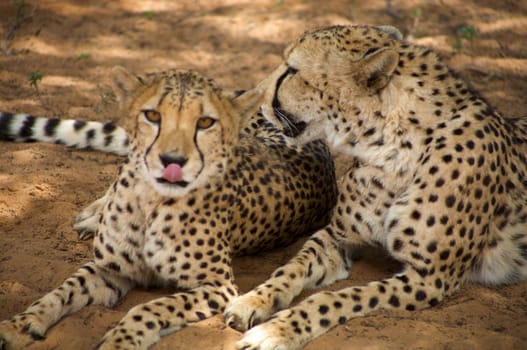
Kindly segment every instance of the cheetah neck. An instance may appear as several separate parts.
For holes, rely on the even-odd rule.
[[[327,139],[335,149],[344,154],[358,159],[362,164],[373,166],[391,174],[395,174],[400,177],[410,175],[409,171],[417,161],[418,156],[411,145],[416,142],[420,142],[420,135],[410,128],[407,120],[403,117],[407,112],[408,96],[400,93],[398,86],[389,87],[380,95],[357,99],[349,98],[339,105],[340,113],[338,117],[332,119],[326,124],[325,131]]]

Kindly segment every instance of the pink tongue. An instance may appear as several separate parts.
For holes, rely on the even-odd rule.
[[[181,181],[183,181],[183,175],[181,166],[177,164],[173,163],[170,163],[164,170],[162,176],[162,178],[169,182],[173,183]]]

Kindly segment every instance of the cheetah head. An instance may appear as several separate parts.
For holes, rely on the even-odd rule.
[[[257,88],[265,91],[265,100],[262,110],[267,119],[276,125],[281,127],[293,143],[303,143],[320,138],[328,140],[337,148],[342,140],[354,142],[360,135],[361,121],[350,119],[359,114],[374,114],[379,108],[379,94],[390,82],[398,63],[398,52],[396,48],[400,43],[401,35],[397,29],[386,26],[378,27],[356,26],[335,26],[312,31],[305,34],[286,48],[284,54],[285,61],[267,78]],[[336,120],[341,120],[347,130],[337,130]]]
[[[223,176],[231,152],[238,139],[240,116],[247,107],[249,93],[236,98],[225,93],[211,80],[189,70],[172,70],[137,78],[118,66],[114,70],[114,83],[116,92],[128,119],[124,124],[131,136],[132,151],[131,160],[136,162],[138,171],[160,195],[175,197],[182,196],[194,189],[213,183]]]

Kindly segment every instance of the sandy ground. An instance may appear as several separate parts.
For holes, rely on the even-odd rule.
[[[39,4],[31,20],[22,24],[12,39],[3,39],[15,19],[14,1],[0,0],[0,83],[0,110],[41,115],[97,120],[115,119],[116,105],[107,79],[112,66],[119,64],[137,72],[154,71],[176,66],[194,68],[214,78],[227,88],[248,88],[267,75],[279,62],[285,44],[307,29],[323,25],[354,23],[391,24],[398,27],[415,42],[434,48],[505,115],[527,115],[527,2],[511,0],[393,1],[390,7],[382,0],[356,1],[219,0],[207,1],[132,0],[106,1],[29,0],[25,13],[29,15],[34,4]],[[60,146],[40,144],[16,144],[1,142],[0,151],[0,320],[24,310],[29,304],[53,288],[91,257],[90,242],[79,241],[72,227],[73,220],[83,207],[102,194],[115,176],[119,158],[94,152],[70,150]],[[309,344],[306,349],[527,349],[527,283],[499,288],[489,288],[470,284],[438,307],[420,312],[384,312],[348,322]],[[45,341],[36,343],[29,349],[88,349],[135,304],[163,295],[163,290],[132,291],[115,309],[92,306],[60,322],[50,330]],[[214,317],[163,338],[153,349],[232,349],[240,334],[224,326],[221,317]],[[300,243],[258,256],[240,258],[235,261],[236,279],[242,291],[248,290],[263,280],[299,248]],[[401,267],[376,251],[355,264],[350,278],[331,287],[339,288],[387,277]],[[36,88],[30,84],[30,76],[37,77],[42,74]]]

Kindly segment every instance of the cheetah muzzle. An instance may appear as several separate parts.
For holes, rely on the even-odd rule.
[[[272,109],[276,118],[280,121],[283,126],[283,131],[286,136],[292,137],[296,137],[300,135],[305,129],[307,125],[305,122],[301,121],[296,117],[290,113],[282,109],[280,102],[278,98],[278,92],[283,81],[286,76],[291,75],[296,73],[296,70],[288,67],[287,71],[283,73],[283,75],[279,77],[276,83],[275,93],[273,97],[272,104]]]

